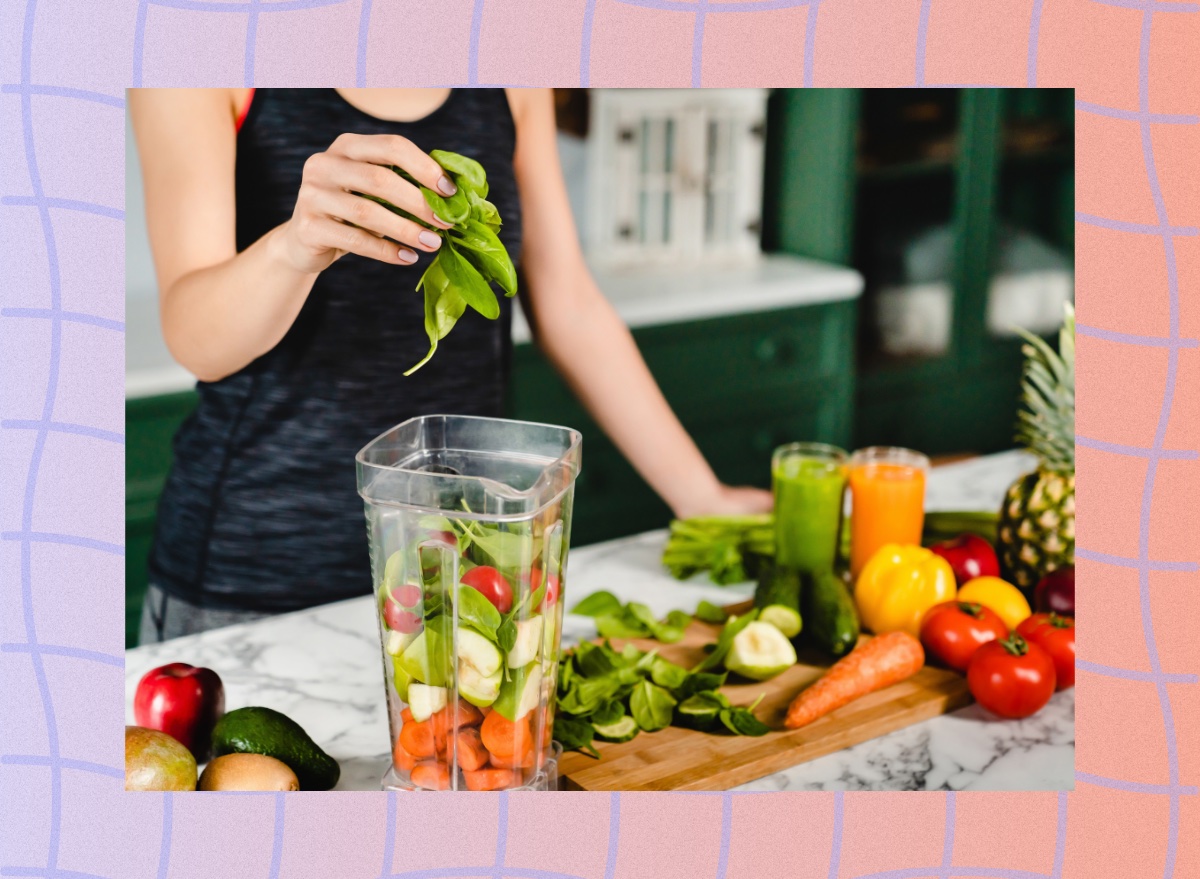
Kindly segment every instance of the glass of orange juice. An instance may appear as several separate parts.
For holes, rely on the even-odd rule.
[[[848,478],[851,495],[851,574],[855,579],[871,556],[881,547],[890,543],[919,545],[923,529],[925,478],[929,465],[928,457],[912,450],[893,447],[869,447],[857,451],[850,457]]]

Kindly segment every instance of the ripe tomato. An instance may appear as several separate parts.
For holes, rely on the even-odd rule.
[[[405,634],[411,634],[419,631],[422,625],[422,616],[401,605],[393,594],[386,600],[383,614],[385,623],[389,629]]]
[[[542,600],[533,612],[540,612],[543,607],[552,607],[557,603],[560,593],[559,577],[553,573],[549,573],[546,578],[546,589]],[[522,585],[526,588],[536,589],[541,585],[543,577],[540,568],[534,566],[528,574],[522,576]]]
[[[920,627],[920,640],[930,653],[950,668],[965,671],[974,652],[985,643],[1007,637],[1008,630],[1003,621],[995,612],[978,603],[950,601],[935,605],[926,612]]]
[[[1019,625],[1016,631],[1029,642],[1038,645],[1049,654],[1055,666],[1056,678],[1056,687],[1060,690],[1073,687],[1075,678],[1075,634],[1073,618],[1053,613],[1039,613],[1028,618]]]
[[[513,601],[513,589],[507,580],[496,568],[489,566],[477,566],[466,572],[461,578],[461,582],[474,588],[482,594],[503,614],[511,610]]]
[[[1056,679],[1054,663],[1047,652],[1037,645],[1027,642],[1021,635],[1014,633],[1005,639],[990,642],[978,648],[970,660],[967,671],[968,686],[972,694],[981,705],[996,714],[1006,718],[1023,718],[1034,714],[1046,704],[1054,692]]]

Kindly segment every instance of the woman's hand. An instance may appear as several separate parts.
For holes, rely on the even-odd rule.
[[[714,492],[706,498],[699,498],[689,502],[687,506],[673,511],[678,519],[709,515],[735,515],[765,513],[773,510],[773,494],[768,490],[746,486],[730,486],[719,482]]]
[[[380,198],[434,227],[446,229],[454,225],[437,218],[418,188],[387,166],[398,166],[428,188],[447,196],[455,194],[456,187],[437,162],[407,139],[397,135],[368,135],[341,134],[326,151],[309,156],[304,165],[302,182],[291,220],[282,227],[279,239],[283,256],[291,267],[303,273],[319,273],[348,252],[394,264],[411,265],[418,257],[413,248],[428,252],[436,251],[442,242],[440,236],[412,220],[397,215],[380,204],[352,193],[362,193]]]

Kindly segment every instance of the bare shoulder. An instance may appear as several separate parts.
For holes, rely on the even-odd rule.
[[[524,123],[544,116],[548,113],[553,114],[553,89],[543,88],[506,88],[505,90],[514,121],[519,128]]]

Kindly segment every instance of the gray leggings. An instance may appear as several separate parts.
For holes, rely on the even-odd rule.
[[[138,644],[145,645],[235,624],[260,619],[270,615],[264,612],[227,610],[203,608],[173,596],[166,595],[160,588],[152,584],[148,588],[143,606]]]

